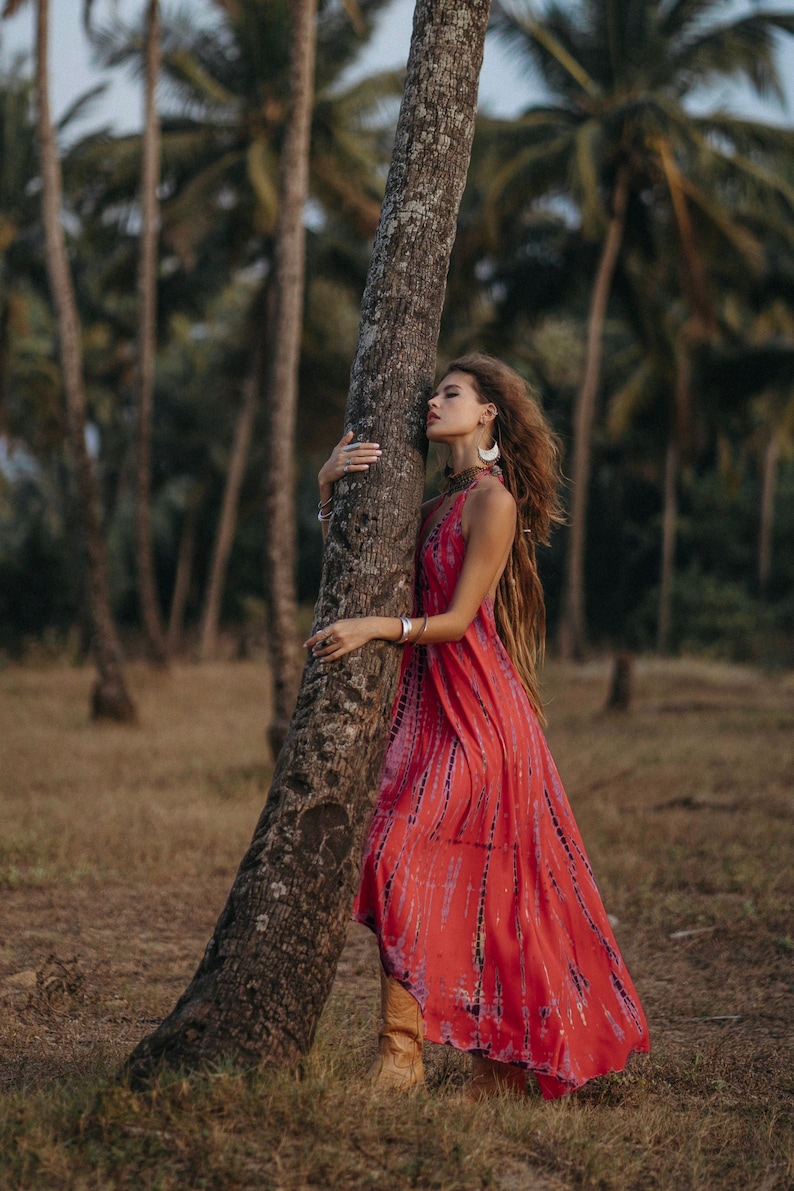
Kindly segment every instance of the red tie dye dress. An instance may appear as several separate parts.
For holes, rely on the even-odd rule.
[[[547,1098],[564,1095],[597,1075],[623,1068],[631,1052],[649,1050],[647,1023],[602,904],[578,830],[543,733],[495,627],[492,601],[487,598],[461,641],[406,648],[392,729],[353,915],[377,934],[383,965],[420,1002],[427,1039],[530,1069]],[[460,513],[470,488],[460,494],[417,552],[416,615],[446,612],[465,557]]]

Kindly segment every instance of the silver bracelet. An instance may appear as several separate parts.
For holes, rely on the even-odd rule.
[[[402,634],[396,643],[400,644],[404,644],[406,641],[412,629],[412,623],[410,618],[404,616],[400,616],[399,619],[402,625]]]

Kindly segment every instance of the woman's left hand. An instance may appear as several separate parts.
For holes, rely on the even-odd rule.
[[[354,442],[354,431],[347,432],[337,444],[319,472],[318,479],[321,493],[332,490],[335,483],[350,473],[358,473],[366,471],[381,458],[382,452],[378,443],[359,441]]]
[[[322,628],[304,643],[304,648],[311,650],[313,657],[324,662],[336,660],[388,632],[395,623],[395,618],[361,617],[340,620]]]

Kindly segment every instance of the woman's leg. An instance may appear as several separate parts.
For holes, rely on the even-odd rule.
[[[508,1094],[526,1095],[526,1071],[520,1067],[491,1060],[483,1056],[474,1054],[472,1058],[472,1070],[471,1077],[465,1089],[466,1098],[475,1102],[495,1095]]]
[[[402,987],[394,978],[389,976],[381,968],[381,999],[382,1025],[380,1033],[379,1057],[369,1072],[369,1079],[378,1086],[406,1090],[422,1082],[424,1078],[422,1059],[423,1037],[423,1022],[420,1008],[415,998]]]

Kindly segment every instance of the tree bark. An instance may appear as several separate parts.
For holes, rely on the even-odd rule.
[[[260,335],[253,350],[249,372],[244,382],[241,406],[238,413],[226,482],[211,560],[199,635],[198,657],[201,661],[211,659],[216,651],[219,623],[227,568],[236,529],[240,494],[245,474],[253,431],[261,382],[262,364],[264,351]]]
[[[161,25],[159,0],[149,0],[147,15],[144,130],[142,136],[141,225],[138,282],[139,316],[138,349],[138,399],[136,497],[136,547],[139,597],[142,620],[150,657],[158,665],[166,665],[168,650],[156,582],[151,529],[151,442],[156,336],[157,276],[159,228],[160,126],[156,95],[161,59]]]
[[[678,506],[677,498],[678,454],[675,432],[671,431],[665,458],[663,494],[663,519],[660,582],[657,627],[657,653],[661,656],[666,656],[669,652],[675,567],[675,551],[677,532]]]
[[[269,596],[269,621],[268,647],[273,687],[272,716],[269,734],[273,756],[277,756],[284,741],[300,683],[302,660],[297,635],[296,543],[297,539],[294,487],[294,453],[300,347],[303,318],[305,259],[304,211],[308,195],[310,131],[314,89],[316,0],[292,0],[291,103],[282,157],[278,223],[275,252],[275,312],[273,332],[274,347],[268,388],[269,436],[265,483],[266,585]]]
[[[582,660],[586,647],[585,579],[586,528],[592,453],[592,436],[597,396],[600,382],[604,324],[611,285],[623,237],[629,186],[628,169],[624,166],[619,169],[615,185],[612,213],[600,259],[590,305],[584,375],[574,404],[573,450],[571,473],[572,496],[560,625],[558,632],[558,649],[562,660]]]
[[[621,650],[615,655],[609,689],[605,706],[605,711],[629,711],[633,694],[634,655],[631,651]]]
[[[774,510],[778,463],[780,458],[780,443],[772,427],[764,452],[761,503],[759,530],[758,567],[758,586],[759,598],[762,603],[766,602],[772,563],[772,541],[774,525]]]
[[[89,594],[94,634],[93,643],[97,674],[91,697],[92,716],[133,723],[138,716],[126,687],[120,645],[111,611],[98,485],[86,442],[86,402],[83,370],[81,329],[61,221],[62,193],[62,176],[50,111],[48,67],[49,28],[49,0],[37,0],[36,50],[37,128],[42,174],[42,199],[48,275],[56,314],[60,356],[66,400],[67,426],[80,496],[89,576]]]
[[[231,1057],[243,1063],[297,1064],[311,1045],[345,939],[351,901],[358,882],[361,848],[380,774],[401,652],[387,642],[374,642],[329,667],[309,659],[271,791],[227,902],[193,981],[167,1020],[137,1047],[128,1064],[133,1080],[143,1081],[161,1064],[191,1068]],[[379,467],[338,483],[314,624],[318,627],[340,616],[405,613],[412,605],[411,571],[424,478],[425,407],[434,379],[436,346],[450,255],[470,154],[489,0],[418,0],[406,82],[390,172],[364,297],[345,423],[363,439],[378,441],[385,451]]]

